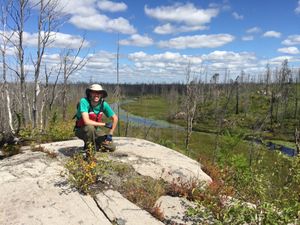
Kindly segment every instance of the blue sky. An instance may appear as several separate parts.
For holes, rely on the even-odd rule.
[[[72,75],[72,81],[116,82],[116,53],[118,37],[120,45],[120,81],[128,83],[145,82],[184,82],[186,78],[186,69],[189,64],[193,75],[204,79],[204,76],[211,76],[217,72],[222,75],[227,71],[233,79],[243,70],[254,77],[263,74],[267,63],[274,67],[279,67],[284,59],[288,59],[291,67],[298,68],[300,59],[300,1],[296,0],[222,0],[212,1],[204,0],[200,1],[138,0],[117,1],[95,0],[60,0],[62,11],[69,17],[57,32],[56,38],[51,49],[47,50],[44,60],[46,64],[55,66],[59,61],[59,53],[65,48],[76,48],[85,33],[85,47],[81,54],[81,57],[88,55],[89,60],[84,69],[77,73]],[[34,52],[34,44],[36,28],[36,17],[32,15],[26,25],[28,52]],[[28,70],[32,67],[28,64]],[[34,2],[38,0],[30,0]]]

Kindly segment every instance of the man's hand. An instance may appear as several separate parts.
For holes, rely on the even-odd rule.
[[[105,141],[107,141],[111,142],[112,141],[112,137],[114,137],[110,134],[106,135],[106,137]]]
[[[112,125],[113,126],[111,122],[107,122],[109,123],[105,123],[104,127],[111,129],[112,129]]]

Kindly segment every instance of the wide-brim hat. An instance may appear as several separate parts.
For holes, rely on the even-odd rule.
[[[106,91],[107,90],[104,90],[102,86],[99,84],[93,84],[89,86],[86,90],[86,92],[93,91],[101,92],[103,96],[103,98],[107,97],[108,95]]]

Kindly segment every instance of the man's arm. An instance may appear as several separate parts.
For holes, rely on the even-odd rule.
[[[116,114],[114,114],[114,115],[110,117],[110,119],[112,122],[112,127],[109,131],[109,134],[112,135],[113,135],[113,134],[118,122],[118,118]]]

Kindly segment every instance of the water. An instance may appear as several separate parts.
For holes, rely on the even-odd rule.
[[[173,124],[163,120],[158,120],[146,118],[129,113],[119,107],[119,119],[125,122],[133,123],[133,124],[145,126],[149,127],[164,128],[170,128],[180,130],[184,130],[184,128],[180,126]],[[117,105],[118,104],[114,103],[110,105],[116,113],[117,111]],[[130,101],[128,101],[120,103],[123,104],[127,103]]]

